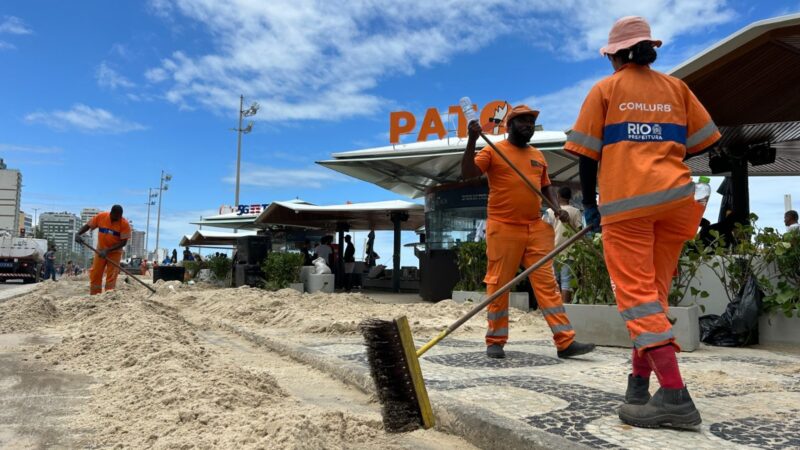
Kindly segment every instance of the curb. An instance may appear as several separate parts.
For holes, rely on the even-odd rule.
[[[35,284],[22,285],[18,288],[11,289],[6,291],[0,291],[0,304],[13,299],[23,296],[32,292],[38,289],[40,283],[33,283]]]
[[[588,449],[591,448],[540,430],[533,430],[514,423],[490,411],[473,404],[468,404],[429,392],[437,422],[435,428],[441,431],[461,437],[478,447],[488,449],[498,448],[507,449]],[[375,395],[375,388],[368,370],[354,364],[299,345],[289,344],[224,321],[216,321],[217,326],[236,334],[253,343],[259,345],[327,373],[335,377],[346,384],[356,388],[368,395]]]

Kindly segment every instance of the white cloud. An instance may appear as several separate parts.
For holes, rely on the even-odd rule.
[[[584,99],[588,93],[590,89],[602,76],[598,76],[582,80],[570,86],[560,89],[557,91],[539,96],[531,96],[513,104],[524,103],[534,109],[540,110],[540,115],[537,122],[543,125],[546,130],[566,130],[572,127],[577,117]]]
[[[76,104],[69,110],[63,111],[39,112],[31,113],[25,116],[25,120],[29,123],[41,123],[57,130],[75,129],[82,132],[99,133],[121,133],[146,129],[143,125],[114,116],[111,112],[101,108],[94,108],[81,104]]]
[[[0,144],[0,152],[9,152],[22,153],[33,154],[50,155],[62,153],[64,151],[58,147],[49,147],[31,146],[8,144]]]
[[[104,61],[97,67],[95,75],[99,86],[114,89],[121,87],[122,88],[131,88],[135,86],[135,84],[122,75],[117,72]]]
[[[32,34],[33,32],[30,27],[26,24],[20,18],[13,16],[4,16],[0,24],[0,33],[14,34],[21,35],[28,34]]]
[[[147,80],[155,83],[159,83],[166,80],[169,77],[165,69],[159,68],[151,68],[146,71],[144,75]]]
[[[667,41],[679,35],[697,32],[714,25],[731,20],[733,13],[723,0],[596,1],[582,0],[487,0],[466,4],[457,0],[389,2],[374,0],[327,2],[320,0],[211,2],[206,0],[151,0],[150,8],[155,14],[168,19],[183,15],[201,24],[212,38],[211,52],[204,54],[191,54],[179,48],[158,67],[147,70],[146,77],[155,83],[173,79],[165,88],[165,98],[183,108],[201,107],[216,111],[229,110],[241,92],[265,105],[257,118],[263,120],[332,119],[375,114],[388,103],[373,91],[383,78],[411,74],[418,68],[444,63],[457,56],[495,43],[502,37],[524,30],[533,45],[546,47],[567,59],[598,57],[597,49],[605,42],[609,28],[616,18],[631,14],[641,14],[651,19],[655,34]]]
[[[12,50],[16,49],[16,46],[10,43],[4,41],[0,41],[0,50]]]
[[[315,166],[296,168],[281,168],[248,164],[243,164],[240,176],[240,185],[246,185],[259,187],[280,188],[297,187],[318,189],[327,185],[331,182],[349,182],[353,180],[335,172]],[[230,184],[235,184],[235,174],[224,178],[223,181]]]

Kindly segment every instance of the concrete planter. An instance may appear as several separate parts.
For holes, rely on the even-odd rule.
[[[530,311],[530,308],[528,294],[527,292],[511,292],[509,298],[509,303],[510,307],[516,308],[526,312]]]
[[[764,344],[785,343],[800,344],[800,318],[797,317],[797,310],[792,318],[788,318],[781,313],[763,314],[759,319],[759,343]]]
[[[463,303],[469,300],[475,303],[480,302],[485,296],[486,292],[468,291],[453,291],[451,298],[454,302],[459,303]]]
[[[590,342],[605,346],[632,347],[632,343],[626,326],[615,305],[565,304],[565,309],[576,332],[577,339],[583,342]],[[670,307],[670,315],[678,320],[672,327],[677,341],[683,351],[693,351],[698,348],[700,335],[699,324],[700,309],[696,304],[688,307]]]
[[[301,293],[302,293],[305,291],[304,287],[304,283],[300,282],[301,283],[290,283],[289,288],[297,291]]]

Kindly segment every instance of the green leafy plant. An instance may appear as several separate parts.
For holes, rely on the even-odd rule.
[[[224,281],[230,273],[232,262],[225,254],[217,254],[207,258],[205,262],[211,272],[217,280]]]
[[[564,254],[558,258],[562,261],[568,261],[572,277],[570,284],[577,302],[585,304],[615,304],[615,300],[604,258],[601,234],[596,233],[587,239],[581,239],[577,242]]]
[[[748,225],[736,223],[732,235],[732,242],[726,242],[724,237],[714,230],[709,233],[716,239],[710,246],[714,248],[709,254],[717,258],[711,258],[709,266],[721,282],[728,300],[732,301],[744,286],[751,275],[756,277],[761,288],[767,295],[772,289],[772,283],[767,274],[767,268],[773,259],[774,245],[777,234],[771,229],[760,230],[756,227],[757,215],[751,213]]]
[[[677,275],[674,277],[668,297],[668,302],[670,306],[676,306],[689,295],[695,302],[699,299],[709,298],[710,294],[707,291],[691,286],[692,281],[695,279],[700,268],[704,264],[708,264],[713,253],[713,247],[706,247],[698,237],[685,244],[678,262]],[[702,311],[705,311],[705,305],[699,305]]]
[[[479,242],[464,242],[459,244],[456,248],[457,265],[459,270],[460,278],[459,282],[454,287],[455,290],[469,291],[484,291],[483,279],[485,275],[487,266],[486,245],[484,240]]]
[[[768,288],[767,294],[763,300],[764,312],[781,312],[787,317],[800,316],[800,232],[790,232],[781,236],[773,230],[767,229],[765,236],[761,239],[769,245],[770,251],[766,256],[767,262],[775,266],[777,273],[776,281]]]
[[[261,266],[263,272],[264,272],[266,280],[264,287],[269,290],[276,290],[288,288],[291,283],[296,283],[300,281],[300,271],[304,261],[304,256],[299,253],[293,253],[271,252],[264,261]]]
[[[199,272],[203,267],[202,263],[197,261],[183,261],[183,265],[191,278],[195,278]]]

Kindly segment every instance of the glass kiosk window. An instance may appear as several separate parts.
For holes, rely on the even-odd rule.
[[[427,236],[426,243],[428,249],[451,249],[461,242],[472,242],[485,237],[486,206],[488,199],[488,186],[484,179],[478,182],[462,183],[440,186],[430,190],[426,195],[426,224]]]

